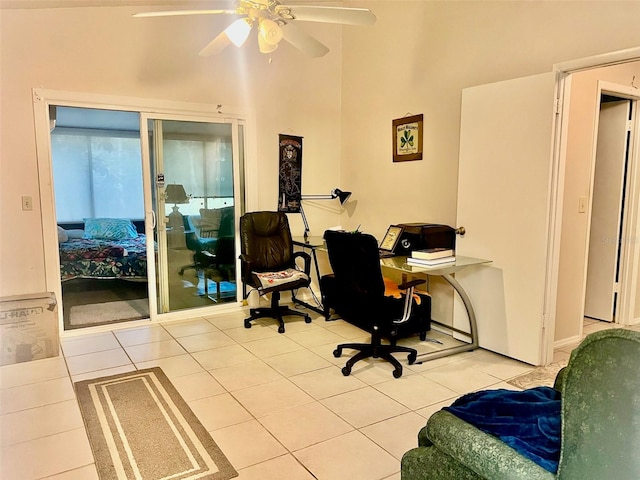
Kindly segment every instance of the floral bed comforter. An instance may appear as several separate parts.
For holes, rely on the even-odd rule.
[[[61,276],[62,281],[70,280],[76,278],[86,278],[103,279],[114,278],[137,279],[147,279],[147,273],[146,240],[145,235],[140,235],[136,238],[116,241],[112,240],[90,239],[72,239],[59,244]]]

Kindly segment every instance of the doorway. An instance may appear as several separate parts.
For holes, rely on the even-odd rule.
[[[629,209],[627,205],[631,148],[633,141],[632,119],[636,109],[635,101],[602,92],[600,96],[595,163],[591,201],[591,209],[585,302],[584,310],[585,316],[599,321],[612,322],[616,321],[620,290],[621,274],[624,267],[622,245],[624,236],[624,225],[630,222],[625,218]]]

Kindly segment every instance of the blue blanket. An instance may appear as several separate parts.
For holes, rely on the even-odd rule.
[[[560,392],[548,387],[538,387],[521,391],[514,391],[502,389],[480,391],[465,395],[456,400],[451,406],[444,409],[481,430],[497,437],[523,455],[552,473],[557,472],[560,449],[561,424],[560,417]]]

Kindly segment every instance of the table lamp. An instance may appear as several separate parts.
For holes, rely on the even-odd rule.
[[[343,191],[335,187],[330,194],[317,194],[301,195],[301,200],[328,200],[338,198],[340,203],[340,205],[344,205],[349,198],[351,196],[352,192]],[[304,236],[305,240],[308,238],[310,229],[301,201],[300,206],[300,212],[303,220],[304,226]]]
[[[179,228],[184,226],[183,221],[183,216],[179,210],[178,204],[187,204],[190,200],[185,191],[183,185],[179,184],[170,184],[166,186],[165,193],[165,203],[173,203],[172,211],[168,216],[168,226],[174,228]]]

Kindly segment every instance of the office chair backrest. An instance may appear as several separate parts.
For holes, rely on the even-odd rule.
[[[293,244],[287,216],[281,212],[262,211],[247,213],[240,218],[241,253],[250,259],[252,270],[259,271],[279,270],[293,267]]]
[[[329,260],[339,289],[342,295],[353,297],[353,304],[358,304],[358,308],[368,308],[375,309],[377,304],[383,300],[385,287],[380,265],[378,241],[370,234],[340,232],[327,230],[324,236],[327,245]]]

